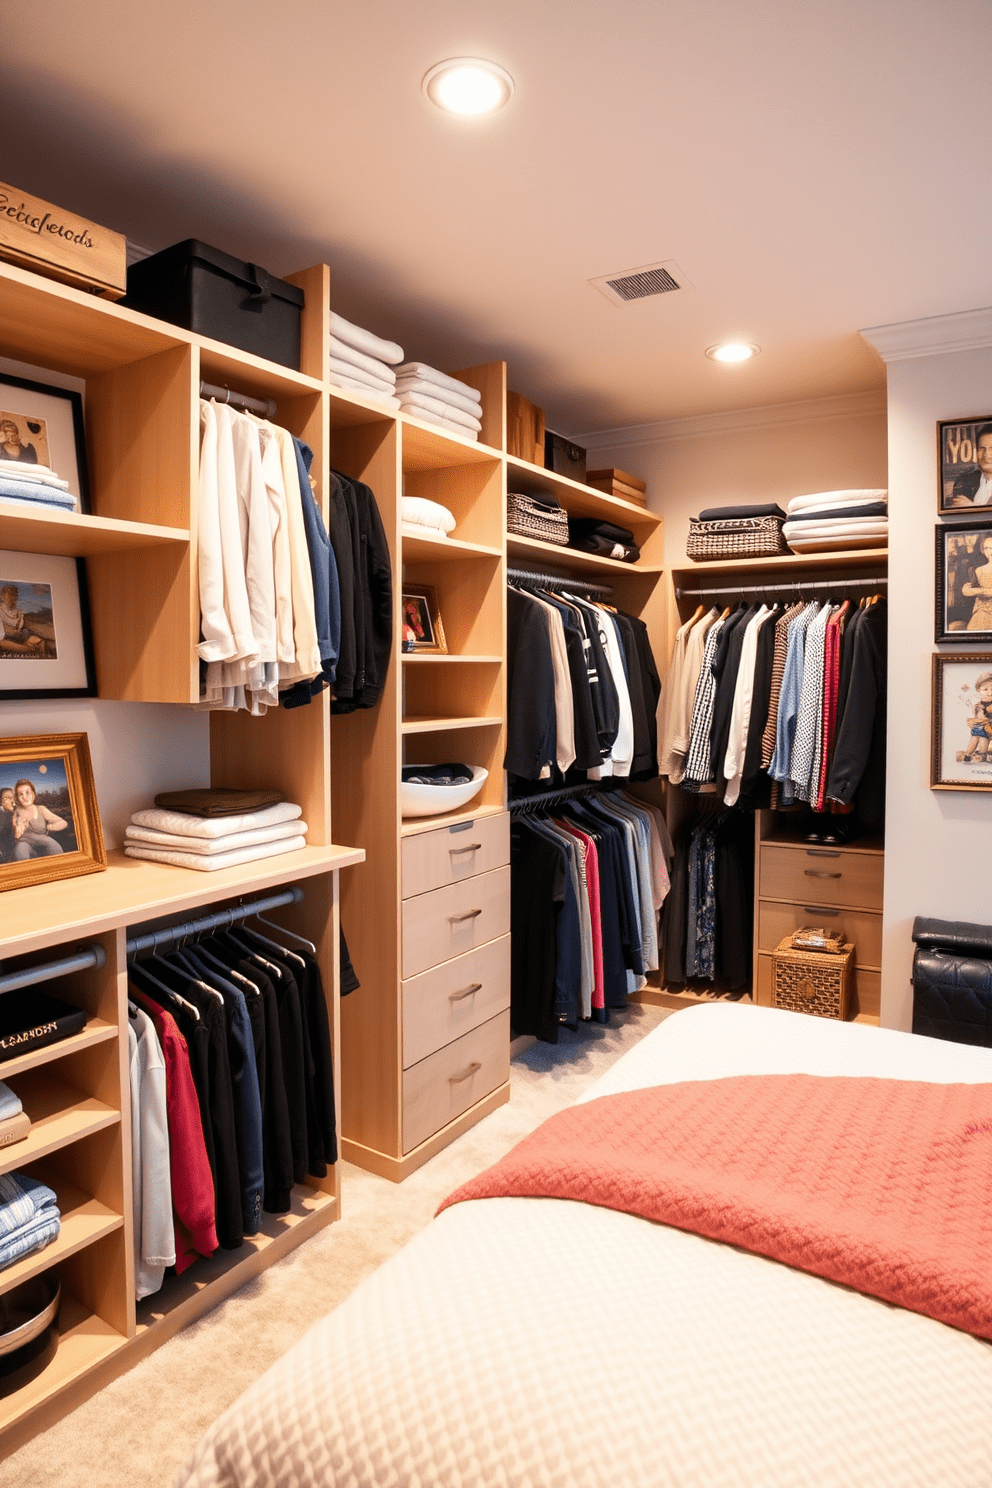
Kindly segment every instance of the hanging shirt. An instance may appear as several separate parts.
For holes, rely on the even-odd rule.
[[[723,768],[727,783],[724,799],[728,807],[736,804],[740,791],[746,753],[752,705],[759,632],[772,618],[773,612],[763,606],[747,626],[742,647],[741,660],[735,691],[728,742]]]
[[[679,783],[683,777],[685,762],[691,744],[691,725],[697,687],[709,632],[719,619],[719,609],[714,607],[693,624],[686,638],[685,650],[678,681],[678,689],[673,704],[671,739],[666,757],[666,772],[673,783]]]
[[[814,602],[807,605],[789,626],[786,658],[780,696],[776,732],[776,745],[768,773],[774,780],[784,783],[788,777],[803,677],[806,633],[820,607]]]
[[[166,1268],[177,1263],[173,1216],[165,1060],[152,1020],[139,1006],[129,1013],[128,1029],[131,1102],[133,1225],[136,1299],[140,1299],[161,1289]]]
[[[823,671],[826,628],[831,614],[830,603],[824,605],[809,627],[806,637],[802,685],[799,698],[795,737],[789,764],[788,780],[784,799],[788,800],[788,788],[791,783],[793,797],[806,802],[810,800],[812,774],[820,725],[823,694]]]

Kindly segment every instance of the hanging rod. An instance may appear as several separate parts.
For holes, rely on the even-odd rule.
[[[606,794],[629,783],[628,778],[608,777],[602,781],[581,783],[531,795],[509,799],[508,808],[511,815],[527,815],[530,809],[540,810],[581,795]]]
[[[200,387],[200,398],[213,399],[239,409],[254,413],[264,418],[270,418],[276,413],[277,405],[274,399],[260,399],[201,380]]]
[[[74,972],[105,965],[106,955],[102,946],[98,944],[78,946],[75,954],[62,957],[53,961],[30,967],[0,976],[0,993],[21,989]]]
[[[507,579],[516,583],[529,584],[550,589],[570,589],[587,593],[608,596],[613,595],[613,587],[609,585],[571,578],[560,575],[550,575],[513,568],[507,568]]]
[[[143,950],[154,950],[170,942],[199,935],[240,922],[258,913],[302,902],[304,893],[298,886],[294,886],[246,903],[240,903],[223,910],[128,939],[126,945],[127,956],[131,956]]]
[[[677,599],[731,595],[765,595],[778,593],[799,594],[823,590],[835,592],[851,588],[865,588],[878,589],[887,585],[887,577],[837,579],[826,581],[805,582],[799,579],[787,584],[757,584],[715,588],[704,586],[689,588],[676,588]]]

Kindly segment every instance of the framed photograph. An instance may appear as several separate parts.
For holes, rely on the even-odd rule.
[[[0,891],[106,870],[107,864],[86,733],[0,738]]]
[[[937,654],[933,656],[932,712],[931,790],[975,790],[992,791],[992,652],[969,654]]]
[[[16,465],[20,474],[30,475],[32,465],[46,466],[68,485],[68,493],[76,499],[76,511],[89,514],[90,508],[82,401],[78,392],[0,373],[0,495],[10,495],[9,487],[3,484],[4,468]]]
[[[938,496],[938,512],[943,515],[959,512],[979,511],[992,503],[992,414],[972,418],[938,423],[938,456],[940,472],[940,484]]]
[[[95,696],[97,691],[91,637],[85,561],[70,557],[0,551],[0,701]]]
[[[958,641],[992,642],[992,523],[979,525],[937,526],[936,531],[936,583],[935,638],[937,642]]]
[[[432,586],[409,586],[403,588],[401,605],[402,649],[407,652],[427,652],[448,653],[436,593]]]

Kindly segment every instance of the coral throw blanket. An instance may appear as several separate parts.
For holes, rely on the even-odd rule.
[[[495,1165],[458,1189],[440,1206],[483,1197],[530,1196],[577,1200],[635,1214],[774,1258],[986,1338],[992,1338],[992,1084],[938,1084],[866,1078],[770,1075],[688,1082],[607,1096],[567,1109],[548,1120]]]

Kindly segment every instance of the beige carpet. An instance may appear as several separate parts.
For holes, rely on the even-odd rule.
[[[632,1006],[608,1026],[584,1025],[574,1035],[565,1030],[558,1046],[536,1044],[522,1053],[511,1065],[511,1099],[398,1186],[344,1163],[342,1177],[342,1219],[311,1239],[48,1431],[15,1453],[0,1469],[2,1488],[166,1488],[204,1428],[317,1319],[341,1302],[357,1284],[429,1221],[439,1202],[458,1184],[494,1161],[547,1116],[569,1104],[627,1050],[667,1015],[662,1009]]]

